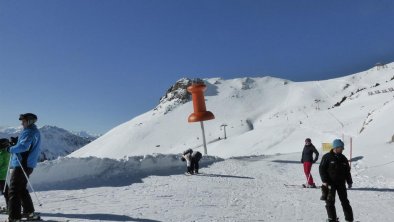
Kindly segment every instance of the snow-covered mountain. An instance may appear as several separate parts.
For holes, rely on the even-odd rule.
[[[8,137],[17,135],[21,132],[22,128],[23,127],[0,127],[0,138],[8,138]]]
[[[102,135],[100,134],[93,134],[89,132],[85,131],[71,131],[72,134],[73,132],[73,134],[83,138],[85,138],[92,141],[96,139]]]
[[[216,119],[205,122],[208,145],[208,154],[223,157],[296,152],[300,151],[305,137],[311,137],[315,144],[330,142],[335,138],[339,138],[345,135],[347,144],[350,136],[353,137],[354,152],[367,151],[371,146],[376,147],[387,146],[387,142],[391,140],[394,130],[390,124],[394,119],[390,114],[390,109],[393,105],[394,64],[392,63],[383,68],[374,67],[366,71],[343,77],[324,81],[294,82],[288,80],[271,77],[230,79],[226,80],[218,78],[205,79],[207,90],[205,94],[207,109],[215,114]],[[188,148],[192,148],[202,151],[201,129],[199,123],[187,123],[187,117],[192,113],[193,108],[185,89],[191,82],[187,79],[182,79],[172,86],[156,108],[116,127],[98,139],[75,152],[70,155],[74,157],[86,157],[90,156],[115,158],[156,153],[178,153]],[[226,129],[228,139],[222,140],[224,133],[221,124],[228,124]]]
[[[41,156],[41,160],[50,160],[55,159],[60,156],[65,156],[92,142],[93,138],[89,138],[78,136],[64,129],[53,126],[45,126],[39,129],[42,135]]]
[[[344,154],[350,158],[350,136],[353,140],[352,175],[354,183],[348,194],[357,221],[391,221],[394,216],[391,209],[394,196],[394,180],[393,117],[390,111],[394,109],[394,64],[389,64],[383,69],[375,68],[349,76],[324,81],[296,82],[270,77],[224,80],[219,78],[205,79],[208,89],[206,93],[207,107],[217,118],[205,123],[208,142],[208,154],[222,157],[203,156],[199,176],[184,176],[185,164],[181,162],[178,153],[189,147],[201,151],[201,130],[198,123],[188,123],[187,118],[193,109],[190,97],[184,89],[190,84],[190,79],[182,79],[169,89],[156,108],[121,125],[67,157],[40,163],[30,179],[38,191],[38,195],[45,204],[40,211],[45,219],[81,221],[276,221],[323,221],[327,219],[324,207],[325,203],[320,200],[321,191],[317,189],[301,189],[301,185],[306,180],[300,160],[305,137],[310,137],[319,150],[320,144],[344,136],[346,144]],[[321,184],[316,164],[311,172],[316,184]],[[223,132],[220,126],[227,123],[227,140],[223,139]],[[344,220],[340,207],[336,207],[339,219]],[[0,215],[0,219],[6,219],[6,215]]]
[[[89,143],[95,139],[97,139],[94,136],[84,137],[76,135],[64,129],[58,127],[52,126],[44,126],[40,128],[41,136],[42,140],[41,147],[41,154],[40,161],[49,160],[55,159],[62,156],[65,156]],[[4,127],[0,129],[0,138],[8,138],[12,136],[18,136],[22,128],[20,127]]]

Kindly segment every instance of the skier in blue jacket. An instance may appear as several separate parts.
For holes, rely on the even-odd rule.
[[[21,205],[23,208],[23,215],[28,219],[39,219],[38,215],[34,213],[35,211],[31,197],[27,189],[28,177],[30,176],[37,164],[40,153],[40,133],[35,124],[37,120],[37,115],[30,113],[21,114],[19,119],[23,128],[22,132],[20,134],[16,145],[9,147],[8,150],[11,154],[11,167],[9,193],[9,201],[8,205],[9,209],[9,221],[18,221],[22,218],[21,209]]]

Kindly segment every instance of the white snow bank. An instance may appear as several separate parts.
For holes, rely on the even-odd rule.
[[[154,155],[133,156],[126,159],[118,160],[106,158],[89,157],[83,158],[73,158],[67,157],[41,163],[38,166],[34,171],[31,180],[36,190],[71,189],[78,189],[91,187],[108,186],[122,186],[129,185],[136,182],[142,182],[142,178],[152,175],[164,175],[179,174],[185,172],[186,164],[180,160],[180,155],[174,155],[152,154]],[[218,157],[208,156],[204,156],[200,161],[200,167],[205,167],[215,162],[224,160]]]

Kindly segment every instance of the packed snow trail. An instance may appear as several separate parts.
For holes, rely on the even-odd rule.
[[[41,191],[37,193],[44,204],[43,208],[38,208],[44,219],[53,220],[88,221],[225,221],[268,221],[272,222],[305,221],[325,221],[326,217],[324,202],[319,200],[321,194],[319,189],[302,189],[301,184],[306,181],[302,166],[299,162],[300,153],[293,154],[268,156],[241,157],[218,162],[207,168],[199,169],[203,174],[192,176],[186,176],[178,172],[168,176],[150,176],[143,178],[141,182],[120,186],[99,187],[75,190],[61,190]],[[349,199],[354,211],[355,219],[362,221],[391,221],[394,216],[392,209],[394,205],[394,189],[379,183],[380,188],[376,188],[379,182],[366,181],[362,175],[354,172],[354,189],[348,191]],[[320,179],[318,175],[318,163],[312,167],[312,175],[316,183],[320,186]],[[343,213],[338,199],[336,205],[339,218],[343,221]],[[301,185],[298,187],[285,187],[284,184]],[[362,177],[364,187],[360,187],[358,183]],[[5,219],[6,215],[2,215],[0,219]]]

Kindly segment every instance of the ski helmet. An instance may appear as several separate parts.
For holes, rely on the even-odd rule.
[[[311,143],[311,139],[310,138],[306,138],[305,141],[306,142]]]
[[[24,114],[20,114],[19,120],[26,120],[28,124],[29,125],[34,124],[37,120],[38,119],[36,115],[32,113],[26,113]]]
[[[335,139],[332,143],[333,150],[334,149],[339,148],[343,148],[344,150],[344,145],[343,141],[339,139]]]

